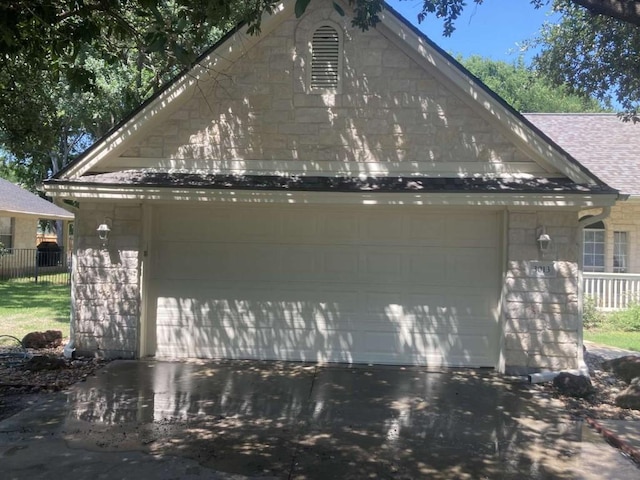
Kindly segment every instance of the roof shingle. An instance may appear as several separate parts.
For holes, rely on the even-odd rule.
[[[610,186],[620,191],[620,193],[640,197],[640,125],[622,122],[615,114],[524,114],[525,117],[567,152]]]
[[[6,211],[12,213],[21,214],[36,215],[40,218],[57,219],[66,219],[70,220],[74,218],[73,214],[63,209],[4,179],[0,178],[0,212]]]

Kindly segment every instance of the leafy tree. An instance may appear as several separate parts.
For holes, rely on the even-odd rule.
[[[570,92],[582,95],[590,95],[604,102],[613,100],[619,104],[625,112],[622,119],[638,121],[638,109],[640,99],[640,27],[612,18],[593,14],[566,1],[557,1],[555,8],[563,14],[559,24],[545,25],[537,42],[542,48],[535,61],[540,71],[556,85],[566,85]]]
[[[274,12],[279,0],[13,0],[0,4],[0,143],[16,168],[14,174],[21,178],[31,177],[31,185],[63,166],[87,144],[154,91],[181,68],[191,65],[201,50],[222,33],[243,21],[248,23],[250,32],[259,32],[261,14]],[[556,30],[549,29],[545,41],[558,42],[564,50],[548,48],[540,58],[541,69],[557,82],[570,82],[575,91],[605,99],[607,87],[624,107],[631,110],[637,104],[638,86],[635,77],[638,70],[633,61],[637,56],[636,29],[640,24],[640,0],[523,0],[537,7],[551,3],[562,10],[568,20]],[[466,0],[422,0],[417,19],[431,14],[443,19],[445,34],[453,33],[456,19],[467,5]],[[365,29],[375,26],[384,7],[383,0],[349,0],[353,25]],[[311,0],[296,0],[296,15],[302,15]],[[616,45],[616,54],[598,56],[606,45]],[[563,50],[574,63],[558,61]],[[571,18],[582,21],[572,31]],[[608,38],[611,44],[600,43],[600,37]],[[336,11],[346,14],[335,2]],[[608,67],[610,74],[591,75],[604,72]],[[575,43],[559,41],[573,38]],[[471,0],[480,5],[484,0]]]
[[[117,28],[101,30],[97,27],[103,20],[97,13],[100,7],[112,4],[107,0],[94,4],[54,1],[18,2],[0,6],[0,10],[18,15],[9,25],[16,37],[0,39],[0,48],[5,50],[4,62],[0,63],[0,143],[6,155],[0,173],[34,190],[38,182],[59,170],[180,70],[188,60],[187,45],[194,52],[215,41],[222,32],[201,22],[188,26],[180,22],[182,11],[171,1],[162,5],[162,14],[177,26],[170,32],[144,37],[135,32],[142,32],[148,19],[135,10],[122,8],[115,16]],[[55,45],[61,41],[46,28],[36,29],[50,13],[47,8],[66,5],[81,5],[94,15],[96,24],[90,28],[70,21],[71,13],[62,10],[58,34],[62,31],[72,40],[68,45]],[[21,20],[24,12],[16,8],[19,4],[26,8],[27,3],[37,4],[31,11],[40,24]],[[171,37],[173,44],[172,50],[167,52],[165,43]],[[71,22],[76,29],[65,30],[65,22]],[[50,49],[37,42],[52,41]],[[0,24],[9,17],[0,15]],[[44,47],[45,55],[35,50]],[[127,34],[122,33],[125,23]],[[177,47],[178,38],[183,46]],[[34,37],[24,36],[31,32]]]
[[[521,112],[570,112],[574,113],[587,112],[600,112],[605,111],[602,105],[592,98],[570,93],[566,87],[553,85],[535,69],[526,66],[522,58],[511,64],[501,61],[497,61],[477,56],[458,59],[466,68],[517,110]]]

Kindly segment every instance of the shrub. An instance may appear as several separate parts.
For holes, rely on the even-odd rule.
[[[614,312],[608,316],[608,327],[612,330],[631,332],[640,332],[640,303],[634,302],[625,310]]]
[[[583,325],[585,329],[592,329],[600,327],[605,322],[606,316],[602,312],[598,310],[596,303],[596,298],[589,296],[585,296],[583,306]]]

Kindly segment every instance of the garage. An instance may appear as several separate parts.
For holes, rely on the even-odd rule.
[[[500,253],[501,212],[486,210],[433,209],[420,206],[344,205],[227,205],[189,207],[176,205],[154,206],[152,213],[149,284],[147,350],[159,357],[291,360],[299,361],[496,367],[499,348],[498,308],[501,282]]]

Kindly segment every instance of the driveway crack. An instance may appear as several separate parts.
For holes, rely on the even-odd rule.
[[[292,456],[288,475],[286,480],[292,480],[296,461],[301,448],[300,440],[301,436],[301,433],[298,434],[298,439],[296,442],[296,446]],[[314,366],[314,371],[307,399],[307,404],[308,404],[312,396],[319,370],[318,365]],[[305,419],[305,423],[308,427],[308,419],[309,418]]]

